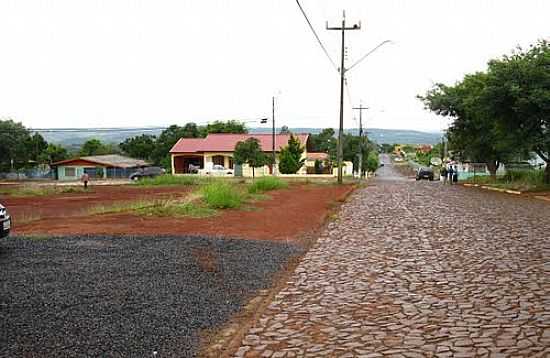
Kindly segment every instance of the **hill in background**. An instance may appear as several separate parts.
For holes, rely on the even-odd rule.
[[[41,133],[48,142],[59,144],[71,149],[77,149],[86,141],[93,138],[101,140],[103,142],[117,144],[123,141],[127,138],[143,134],[159,135],[161,130],[138,130],[136,131],[109,131],[87,132],[49,132]],[[392,144],[396,143],[403,144],[437,144],[441,139],[441,133],[433,132],[426,132],[402,129],[387,129],[369,128],[366,135],[373,141],[379,144],[387,143]],[[289,128],[293,133],[309,133],[316,134],[321,132],[323,128]],[[264,128],[263,128],[249,128],[250,133],[272,133]],[[358,134],[358,129],[346,129],[346,133]]]

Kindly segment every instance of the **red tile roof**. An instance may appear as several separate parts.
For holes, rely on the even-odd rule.
[[[249,138],[256,138],[260,143],[262,150],[269,153],[272,149],[272,134],[229,134],[217,133],[215,134],[210,134],[205,138],[182,138],[171,148],[170,153],[186,153],[209,152],[233,152],[236,145],[239,141],[244,141]],[[281,148],[287,145],[290,135],[284,134],[277,134],[275,137],[275,146],[277,152]],[[308,134],[295,134],[302,144],[306,144],[309,136]]]

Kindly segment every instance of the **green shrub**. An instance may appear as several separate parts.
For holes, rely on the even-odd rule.
[[[213,181],[202,188],[201,193],[204,201],[208,207],[216,209],[239,208],[244,200],[244,194],[237,187],[226,182],[218,181]]]
[[[286,182],[279,178],[271,176],[265,176],[254,181],[249,187],[249,193],[253,193],[269,191],[279,189],[285,188],[289,185]]]
[[[542,184],[543,182],[544,172],[541,170],[507,170],[506,174],[504,175],[503,180],[507,182],[522,182],[532,184]]]

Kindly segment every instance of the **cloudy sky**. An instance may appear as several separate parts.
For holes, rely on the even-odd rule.
[[[320,48],[294,0],[134,0],[68,0],[62,1],[0,0],[0,118],[10,117],[30,127],[110,127],[157,126],[192,121],[203,123],[214,120],[260,118],[271,114],[271,96],[277,95],[277,124],[292,127],[334,127],[338,126],[339,94],[339,75]],[[488,60],[510,52],[518,45],[527,46],[540,38],[550,38],[550,0],[383,0],[341,1],[301,0],[302,5],[333,59],[339,61],[340,33],[325,30],[325,20],[332,25],[340,25],[343,9],[349,23],[362,22],[361,30],[347,32],[348,66],[382,41],[389,39],[394,43],[382,47],[348,73],[349,89],[345,101],[345,127],[357,126],[351,107],[362,103],[372,108],[365,114],[367,127],[439,130],[446,126],[445,121],[425,111],[415,96],[424,93],[435,82],[453,83],[466,73],[484,69]]]

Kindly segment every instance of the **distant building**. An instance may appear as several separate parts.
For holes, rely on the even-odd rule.
[[[233,152],[238,142],[243,141],[249,138],[254,138],[258,140],[263,151],[268,155],[272,152],[273,144],[273,139],[272,134],[232,134],[217,133],[210,134],[205,138],[181,138],[173,147],[170,151],[172,162],[172,174],[185,174],[193,172],[192,168],[197,168],[201,173],[201,169],[210,169],[215,165],[220,165],[227,169],[236,169],[233,161]],[[308,145],[309,134],[296,134],[295,136],[300,142],[304,149],[302,156],[305,160],[314,159],[309,163],[313,164],[316,158],[325,158],[326,153],[312,153],[307,151]],[[277,154],[287,145],[290,138],[290,134],[277,134],[275,137],[275,150]],[[268,175],[273,173],[274,169],[277,171],[278,161],[274,168],[268,165],[255,169],[255,175]],[[252,176],[252,168],[245,164],[237,171],[235,175]],[[296,174],[307,174],[306,164]]]
[[[56,178],[62,181],[75,180],[79,180],[84,173],[88,174],[90,178],[102,179],[113,178],[128,178],[130,174],[134,172],[139,168],[150,166],[150,163],[143,160],[136,159],[116,154],[109,155],[87,156],[60,161],[52,164],[57,173]]]

